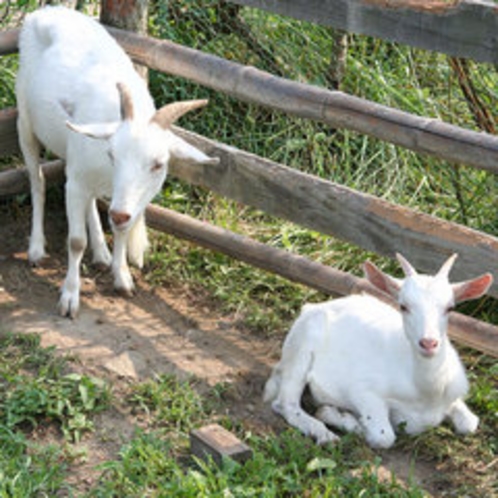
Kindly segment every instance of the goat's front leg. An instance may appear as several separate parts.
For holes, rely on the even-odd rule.
[[[97,202],[94,198],[90,204],[88,211],[87,218],[89,233],[91,248],[92,246],[93,264],[100,265],[107,267],[111,265],[112,261],[112,256],[106,242],[97,206]]]
[[[68,242],[68,268],[66,277],[61,290],[61,296],[59,302],[59,311],[62,316],[68,316],[73,319],[77,314],[79,310],[80,296],[80,268],[81,262],[87,243],[87,239],[85,221],[85,217],[90,201],[80,185],[73,185],[69,180],[66,184],[66,207],[69,227]]]
[[[384,400],[376,396],[369,393],[357,393],[352,403],[355,407],[355,411],[359,412],[359,417],[367,443],[372,447],[377,448],[389,448],[395,443],[396,436],[389,418],[389,408]]]
[[[17,122],[20,146],[29,175],[30,181],[32,208],[32,222],[30,239],[29,244],[28,257],[31,264],[36,265],[46,256],[45,249],[45,241],[43,223],[44,215],[45,193],[45,178],[39,162],[40,145],[31,128],[29,120],[25,119],[21,107],[18,122]]]
[[[475,432],[479,423],[479,418],[474,414],[470,410],[466,404],[462,399],[457,399],[452,405],[448,413],[448,417],[452,422],[457,433],[462,434],[467,434]]]
[[[134,289],[134,283],[128,265],[126,252],[127,246],[128,232],[117,229],[114,229],[114,245],[112,267],[114,278],[114,289],[125,296],[132,296]]]

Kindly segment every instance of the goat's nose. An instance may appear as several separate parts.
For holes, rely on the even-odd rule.
[[[420,347],[427,352],[431,353],[432,352],[436,349],[438,345],[438,341],[436,339],[424,338],[419,341],[419,343]]]
[[[130,220],[131,216],[131,215],[127,213],[114,210],[110,210],[109,214],[112,221],[116,226],[119,226],[124,224]]]

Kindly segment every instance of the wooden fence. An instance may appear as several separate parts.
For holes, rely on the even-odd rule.
[[[194,184],[204,186],[223,195],[312,229],[344,239],[366,249],[388,256],[400,251],[419,268],[426,271],[434,271],[444,258],[453,252],[458,252],[460,257],[453,273],[455,278],[463,279],[488,271],[496,274],[498,266],[498,239],[490,235],[433,217],[295,170],[177,128],[180,134],[211,155],[221,158],[219,166],[199,167],[172,166],[171,173]],[[244,66],[163,40],[158,40],[115,29],[109,29],[134,60],[149,67],[183,77],[230,95],[292,114],[359,131],[417,151],[493,172],[498,174],[498,137],[466,130],[431,119],[422,118],[348,95],[286,80],[253,68]],[[147,216],[151,225],[254,264],[329,293],[342,294],[370,288],[365,281],[227,232],[165,210],[150,208]],[[498,328],[454,313],[451,318],[450,333],[464,343],[498,356]],[[17,150],[14,109],[0,111],[0,152],[11,153]],[[28,186],[20,172],[8,172],[0,175],[0,195],[12,194]],[[17,31],[0,33],[0,54],[13,53],[17,46]],[[288,2],[243,1],[234,3],[254,4],[298,6],[301,2],[295,0]],[[62,177],[62,164],[56,163],[49,167],[56,178]],[[495,282],[489,293],[498,298],[498,282]],[[323,0],[312,4],[330,5],[335,2]],[[361,2],[378,8],[375,1]]]

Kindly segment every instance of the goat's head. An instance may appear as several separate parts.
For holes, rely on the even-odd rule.
[[[401,254],[396,255],[405,275],[403,281],[385,274],[370,262],[366,262],[364,268],[367,279],[376,287],[396,300],[399,306],[403,321],[405,332],[415,351],[427,358],[435,356],[446,340],[446,336],[449,313],[457,303],[467,300],[478,298],[487,292],[493,280],[492,274],[485,274],[474,279],[458,283],[450,284],[448,277],[457,255],[453,254],[442,266],[436,275],[432,276],[418,274],[409,262]]]
[[[169,104],[156,111],[151,119],[144,119],[135,115],[133,103],[129,90],[124,84],[118,83],[120,102],[121,119],[115,122],[78,125],[67,123],[72,130],[92,138],[107,140],[109,158],[114,168],[112,197],[109,213],[111,223],[116,230],[127,230],[133,225],[137,217],[160,190],[166,178],[170,160],[175,159],[207,164],[217,163],[219,158],[211,158],[176,135],[171,130],[171,125],[184,114],[207,104],[207,100],[186,101]]]

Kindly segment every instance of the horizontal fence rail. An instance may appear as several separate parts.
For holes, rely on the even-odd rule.
[[[347,295],[352,293],[365,292],[372,294],[394,306],[391,300],[372,286],[366,280],[307,259],[284,250],[275,248],[230,231],[170,210],[149,204],[146,213],[147,224],[152,228],[192,242],[208,249],[223,253],[257,267],[280,275],[285,278],[331,295]],[[498,356],[498,327],[477,320],[458,313],[450,313],[449,332],[452,338],[465,345],[494,356]],[[13,170],[0,173],[0,195],[14,195],[29,191],[29,181],[25,170]],[[64,176],[64,166],[62,161],[55,161],[42,166],[48,183],[61,182]],[[181,168],[174,168],[174,172],[178,172]]]
[[[400,251],[419,269],[429,272],[436,271],[444,259],[455,251],[460,255],[452,274],[455,279],[465,279],[487,272],[495,273],[498,266],[498,238],[478,231],[419,212],[299,171],[184,130],[174,127],[178,134],[210,155],[220,157],[220,164],[192,166],[187,164],[172,164],[171,173],[189,183],[205,187],[221,195],[316,231],[348,241],[367,250],[391,257]],[[491,295],[498,297],[498,282],[495,281],[490,291]]]
[[[242,0],[228,0],[232,3],[256,8],[310,22],[345,30],[352,33],[368,35],[429,50],[442,52],[452,56],[471,58],[481,62],[498,63],[498,7],[491,2],[478,1],[412,0]]]
[[[454,278],[466,279],[485,272],[495,272],[498,267],[498,239],[490,235],[391,203],[378,198],[296,170],[181,129],[173,127],[178,134],[210,155],[220,157],[219,165],[192,166],[184,163],[171,165],[171,174],[189,183],[207,188],[221,195],[316,231],[342,239],[370,251],[392,257],[397,252],[401,252],[419,269],[429,272],[435,271],[443,260],[455,251],[460,255],[453,272]],[[491,295],[498,297],[498,281],[495,281],[490,291]]]
[[[498,137],[483,133],[471,131],[430,118],[420,117],[343,93],[287,80],[257,69],[236,63],[164,40],[159,40],[112,28],[108,29],[135,61],[156,70],[182,77],[245,101],[262,105],[293,115],[326,123],[333,127],[350,129],[412,150],[416,152],[429,154],[456,163],[461,163],[498,174]],[[15,49],[16,37],[9,32],[4,39],[0,38],[0,53],[10,53]]]

